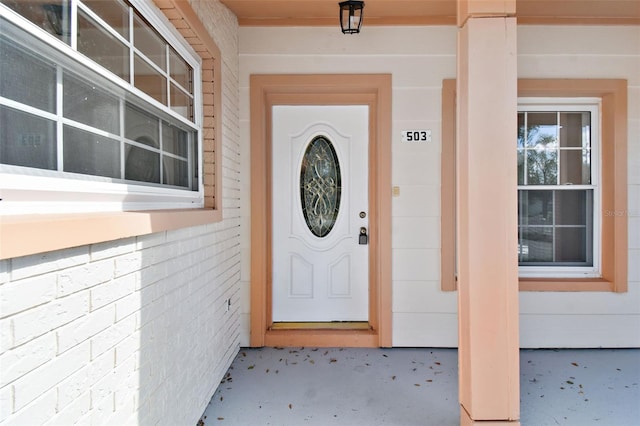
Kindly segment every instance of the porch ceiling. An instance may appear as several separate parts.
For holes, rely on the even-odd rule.
[[[517,0],[517,16],[521,24],[585,24],[636,25],[640,24],[640,1],[636,0]],[[340,0],[220,0],[235,13],[241,26],[329,26],[338,25],[338,4]],[[364,25],[456,25],[456,0],[365,0]]]

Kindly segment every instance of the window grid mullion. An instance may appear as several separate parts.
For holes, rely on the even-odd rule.
[[[63,93],[63,69],[61,65],[56,65],[56,136],[57,170],[60,171],[64,171],[64,155],[63,132],[63,110],[64,106]]]
[[[527,151],[528,143],[528,117],[529,113],[525,111],[524,118],[524,144],[523,148],[524,160],[523,183],[526,187],[528,184],[528,149]]]
[[[77,51],[77,47],[78,43],[77,44],[78,34],[78,0],[71,0],[71,14],[70,31],[71,29],[70,35],[71,39],[70,40],[71,48]]]
[[[125,137],[125,118],[126,103],[124,99],[120,97],[119,102],[119,118],[120,116],[119,125],[119,134],[120,156],[120,175],[121,179],[125,180],[125,156],[126,152]]]
[[[171,79],[170,74],[171,76],[170,63],[170,54],[169,45],[165,40],[164,50],[165,48],[165,66],[166,74],[163,73],[166,77],[167,104],[167,107],[171,109],[172,102],[171,95]]]
[[[560,146],[561,148],[560,131],[560,111],[556,111],[556,123],[555,127],[556,139],[556,185],[560,185],[561,167],[561,151]]]
[[[164,155],[163,134],[164,126],[164,122],[163,120],[159,120],[159,150],[160,172],[160,180],[161,184],[166,184],[164,176],[164,160],[163,162]]]
[[[135,58],[134,51],[134,12],[133,8],[129,6],[128,9],[129,14],[128,19],[129,23],[129,39],[127,43],[126,43],[129,49],[129,65],[130,75],[129,82],[131,86],[135,86],[135,73],[134,62]]]

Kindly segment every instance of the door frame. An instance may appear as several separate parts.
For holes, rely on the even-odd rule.
[[[362,347],[391,347],[391,333],[392,297],[391,277],[391,74],[317,74],[279,75],[250,75],[251,198],[251,297],[250,345],[254,347],[269,346],[339,346]],[[369,328],[323,329],[315,328],[273,329],[272,311],[271,168],[272,107],[276,105],[369,105]]]

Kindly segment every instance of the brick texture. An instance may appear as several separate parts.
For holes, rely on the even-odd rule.
[[[193,47],[204,56],[204,64],[213,64],[213,59],[223,61],[223,76],[215,76],[212,68],[203,70],[203,84],[208,94],[205,112],[212,115],[213,78],[221,78],[224,103],[221,120],[207,119],[204,133],[206,154],[204,158],[208,178],[213,179],[214,161],[223,161],[223,175],[237,177],[223,180],[222,196],[225,200],[224,220],[218,223],[0,261],[0,424],[196,424],[239,347],[240,210],[239,205],[238,91],[237,20],[218,0],[191,1],[194,10],[222,52],[222,58],[207,58],[200,45]],[[172,0],[153,0],[173,24],[195,43],[194,34],[175,11]],[[223,152],[234,160],[226,162],[213,148],[217,122],[223,126]],[[213,181],[208,181],[208,193],[213,197]],[[225,299],[231,299],[231,310],[225,310]]]

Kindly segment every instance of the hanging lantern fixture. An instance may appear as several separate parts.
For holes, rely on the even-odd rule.
[[[352,0],[339,2],[340,10],[340,19],[341,29],[344,34],[356,34],[360,32],[360,28],[362,24],[363,16],[364,1]]]

